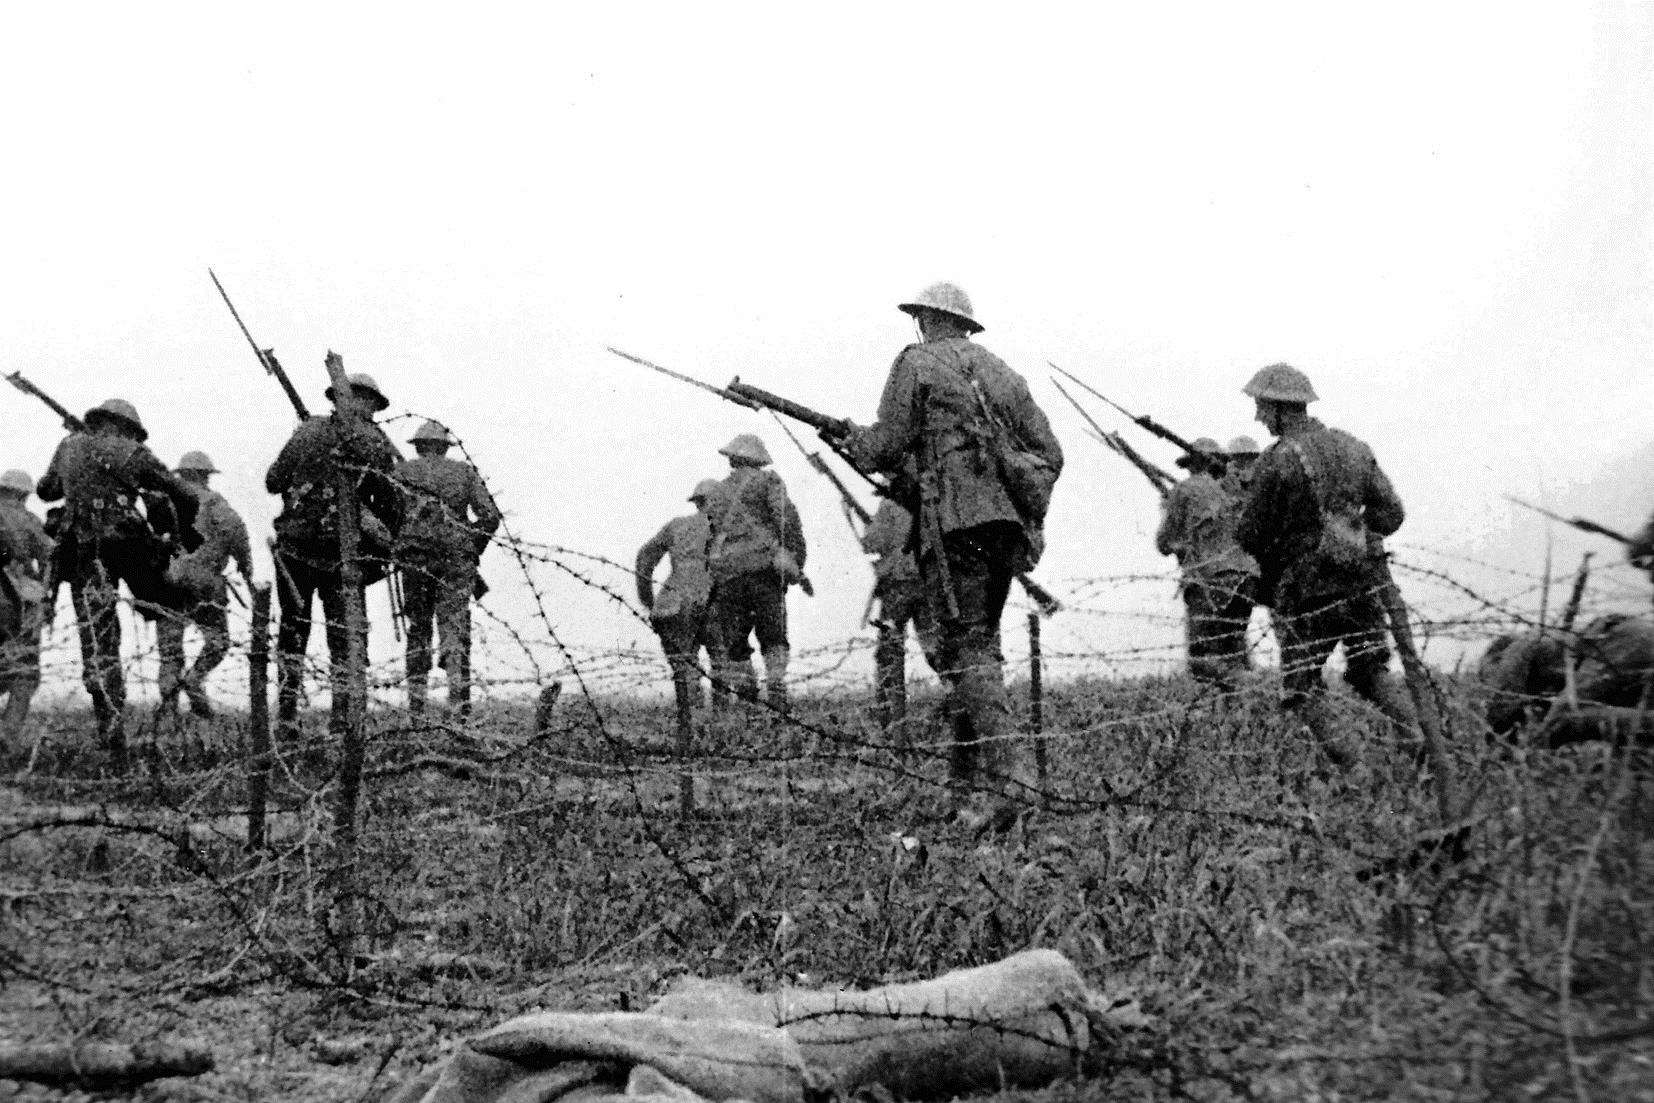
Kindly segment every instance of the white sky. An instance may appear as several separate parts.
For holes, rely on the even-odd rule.
[[[0,54],[5,127],[2,357],[78,411],[114,394],[136,402],[164,460],[204,447],[226,472],[217,482],[264,538],[273,510],[260,479],[293,422],[206,279],[214,266],[261,343],[271,345],[318,410],[328,347],[377,377],[398,410],[441,416],[466,440],[521,535],[626,562],[701,477],[723,470],[715,449],[739,430],[763,435],[805,514],[819,598],[793,598],[794,644],[808,649],[853,635],[869,579],[831,496],[773,425],[608,356],[612,343],[715,382],[742,377],[824,409],[868,419],[890,361],[913,332],[893,303],[939,277],[967,287],[987,328],[981,339],[1026,375],[1063,439],[1071,464],[1056,492],[1042,577],[1060,591],[1077,578],[1166,570],[1151,546],[1156,503],[1137,474],[1092,443],[1045,377],[1048,358],[1189,435],[1259,433],[1238,387],[1260,365],[1285,358],[1309,372],[1324,399],[1315,412],[1371,442],[1411,509],[1403,539],[1423,547],[1484,549],[1512,531],[1507,490],[1565,503],[1571,486],[1615,480],[1647,435],[1654,210],[1654,5],[1017,5],[954,5],[773,5],[493,6],[435,17],[414,6],[284,6],[257,14],[221,5],[13,10]],[[573,579],[542,573],[549,614],[569,642],[597,651],[651,639],[637,622]],[[5,390],[3,465],[41,471],[61,433],[45,412]],[[1098,613],[1051,624],[1058,651],[1132,647],[1132,621],[1113,627]],[[527,595],[498,549],[485,562],[501,615],[533,634]],[[1162,586],[1129,597],[1176,613]],[[1165,465],[1173,453],[1139,434],[1131,439]],[[375,633],[374,657],[391,658],[389,632]],[[625,577],[583,565],[628,594]],[[1634,528],[1641,511],[1600,520]],[[1536,567],[1533,541],[1511,552]]]

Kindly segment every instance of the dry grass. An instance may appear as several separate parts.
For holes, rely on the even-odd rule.
[[[540,745],[528,740],[526,711],[484,716],[487,750],[506,757],[464,778],[440,761],[401,769],[420,754],[461,757],[442,729],[407,730],[379,717],[364,845],[369,943],[355,962],[340,962],[330,937],[325,795],[312,771],[280,780],[273,856],[253,865],[239,847],[243,811],[235,720],[166,740],[129,781],[105,782],[66,731],[3,794],[13,837],[0,848],[1,1034],[24,1038],[184,1036],[216,1045],[221,1069],[185,1089],[201,1098],[369,1098],[459,1034],[528,1007],[638,1008],[683,972],[768,984],[800,978],[858,986],[928,975],[1038,945],[1063,950],[1103,989],[1140,1000],[1152,1024],[1098,1061],[1086,1081],[1031,1094],[1030,1098],[1654,1098],[1653,937],[1646,760],[1590,746],[1537,755],[1481,742],[1464,702],[1454,714],[1463,787],[1476,793],[1473,834],[1456,865],[1399,862],[1432,824],[1429,793],[1374,721],[1348,709],[1367,753],[1351,776],[1326,776],[1311,745],[1276,716],[1267,686],[1221,702],[1177,680],[1060,685],[1046,700],[1051,778],[1010,835],[986,841],[951,823],[941,760],[921,753],[905,761],[872,738],[859,701],[808,701],[805,729],[730,724],[706,735],[694,816],[680,817],[664,707],[565,700],[563,731]],[[38,826],[76,813],[112,826]]]

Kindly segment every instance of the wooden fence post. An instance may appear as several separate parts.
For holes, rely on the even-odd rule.
[[[252,587],[249,654],[249,742],[247,850],[255,853],[264,847],[266,838],[266,814],[271,748],[268,707],[269,627],[271,592],[269,584]]]
[[[1043,682],[1040,616],[1036,613],[1028,613],[1028,626],[1030,657],[1030,699],[1031,711],[1030,724],[1034,740],[1037,783],[1041,791],[1042,801],[1047,800],[1048,758],[1046,743],[1043,737]]]

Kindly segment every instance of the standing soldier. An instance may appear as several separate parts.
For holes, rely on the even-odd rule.
[[[1253,472],[1260,454],[1260,449],[1256,441],[1250,436],[1243,435],[1233,438],[1228,447],[1223,482],[1230,497],[1238,503],[1243,501],[1251,485]]]
[[[281,733],[296,736],[304,657],[311,632],[313,597],[321,597],[330,662],[331,704],[330,733],[342,733],[349,707],[346,663],[349,640],[341,569],[336,474],[341,465],[352,474],[360,509],[363,587],[385,577],[400,515],[400,502],[390,474],[402,457],[371,416],[390,404],[371,376],[359,372],[348,377],[355,401],[338,403],[332,415],[310,418],[297,427],[266,474],[267,492],[282,496],[283,507],[275,522],[274,560],[280,619],[278,638],[278,723]],[[335,401],[334,387],[327,387],[326,398]]]
[[[161,663],[159,684],[163,707],[175,711],[180,691],[188,698],[192,714],[205,718],[214,714],[203,683],[229,652],[228,585],[224,573],[232,558],[242,579],[252,588],[254,577],[248,531],[241,517],[221,494],[209,487],[209,477],[218,471],[204,451],[189,451],[181,459],[175,471],[194,490],[199,503],[194,529],[203,542],[192,552],[172,561],[166,578],[186,596],[185,606],[177,615],[159,620],[157,632]],[[185,673],[184,634],[187,623],[194,623],[203,635],[203,646],[195,662]]]
[[[426,706],[434,618],[441,665],[448,678],[448,701],[463,722],[470,714],[470,601],[480,588],[479,559],[503,518],[478,472],[469,464],[446,457],[454,439],[440,422],[427,421],[409,438],[418,455],[397,465],[394,477],[404,496],[404,522],[397,541],[396,558],[402,572],[404,613],[406,620],[406,665],[409,711],[417,717]]]
[[[703,646],[715,665],[722,657],[712,610],[712,580],[707,557],[713,540],[709,516],[722,491],[720,482],[706,478],[696,485],[688,500],[695,505],[696,512],[672,519],[639,550],[634,568],[639,601],[650,613],[651,624],[660,638],[672,672],[675,694],[681,708],[699,704],[699,675],[695,663]],[[669,558],[670,574],[657,595],[652,576],[662,558]],[[714,703],[725,699],[714,686]]]
[[[120,656],[121,628],[117,615],[117,586],[124,581],[139,613],[153,622],[179,606],[179,594],[163,577],[176,542],[193,546],[196,496],[143,445],[148,435],[133,405],[115,397],[86,412],[83,430],[72,433],[60,443],[38,487],[41,500],[66,502],[58,536],[57,572],[69,582],[78,625],[83,662],[83,680],[91,697],[100,737],[118,766],[125,761],[125,685]]]
[[[914,317],[921,340],[904,348],[890,369],[879,404],[876,424],[866,428],[849,426],[845,446],[857,465],[899,478],[908,462],[915,463],[918,486],[919,570],[928,603],[938,623],[938,666],[949,687],[949,709],[953,720],[952,777],[961,782],[973,781],[980,767],[1008,777],[1013,757],[1004,742],[1009,710],[1005,700],[999,631],[1001,614],[1014,573],[1031,568],[1043,548],[1042,521],[1064,459],[1059,444],[1021,376],[970,338],[982,329],[964,292],[955,285],[938,282],[898,308]]]
[[[710,517],[714,535],[709,556],[717,598],[714,607],[719,623],[721,660],[715,664],[718,681],[749,701],[757,698],[756,678],[751,665],[751,636],[756,634],[765,669],[766,701],[775,710],[785,710],[789,702],[785,679],[790,656],[786,599],[789,586],[799,584],[808,594],[813,592],[803,572],[807,550],[799,516],[779,475],[767,468],[772,460],[762,441],[753,434],[740,434],[719,451],[729,460],[730,473],[721,481],[716,509]]]
[[[0,671],[0,693],[7,696],[6,710],[0,716],[0,748],[21,737],[40,678],[40,634],[51,612],[45,608],[46,590],[45,578],[50,566],[53,546],[39,519],[24,506],[34,488],[33,480],[22,470],[10,470],[0,476]]]
[[[1348,765],[1352,758],[1336,737],[1336,719],[1328,711],[1321,675],[1324,663],[1341,641],[1345,647],[1347,684],[1397,724],[1410,731],[1414,722],[1411,705],[1387,671],[1386,613],[1381,600],[1383,538],[1397,531],[1404,518],[1403,505],[1367,444],[1308,415],[1306,406],[1318,397],[1304,374],[1284,363],[1262,368],[1243,389],[1256,400],[1256,417],[1277,439],[1258,461],[1250,493],[1241,512],[1238,533],[1241,545],[1261,566],[1258,601],[1271,607],[1281,645],[1285,708],[1301,716],[1336,765]]]
[[[1225,452],[1215,439],[1201,437],[1192,443],[1198,455],[1186,454],[1175,462],[1189,471],[1188,477],[1174,486],[1163,501],[1163,517],[1156,536],[1156,549],[1163,555],[1176,555],[1181,569],[1180,591],[1186,607],[1186,633],[1190,673],[1198,680],[1232,692],[1240,676],[1250,670],[1246,633],[1251,613],[1258,565],[1238,544],[1235,533],[1236,503],[1225,480]]]
[[[881,501],[861,541],[864,552],[875,557],[873,600],[878,601],[877,640],[875,651],[875,695],[878,720],[886,735],[898,734],[901,742],[906,743],[904,726],[907,705],[905,660],[907,627],[912,624],[928,664],[938,669],[936,624],[920,580],[918,563],[909,546],[913,520],[911,512],[888,497]]]

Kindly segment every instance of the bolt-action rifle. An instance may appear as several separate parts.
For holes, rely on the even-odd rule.
[[[309,420],[310,415],[292,382],[274,354],[273,348],[260,348],[248,330],[215,273],[209,267],[209,274],[225,303],[265,371],[276,379],[282,387],[301,421]]]
[[[1629,536],[1590,520],[1578,517],[1568,518],[1513,496],[1505,495],[1507,500],[1546,517],[1584,532],[1601,535],[1625,545],[1630,545],[1634,542]]]
[[[1052,383],[1062,395],[1080,414],[1090,428],[1093,437],[1112,451],[1126,459],[1140,470],[1159,494],[1165,496],[1176,481],[1173,476],[1146,460],[1117,433],[1105,431],[1075,398],[1053,377]]]
[[[82,420],[22,375],[21,371],[14,371],[5,377],[19,390],[38,399],[57,415],[62,421],[64,428],[72,432],[85,432],[85,426]]]
[[[1069,372],[1048,361],[1050,367],[1110,406],[1143,429],[1181,449],[1184,453],[1209,464],[1215,463],[1222,467],[1225,461],[1224,457],[1203,452],[1197,449],[1188,441],[1148,415],[1135,415]]]

